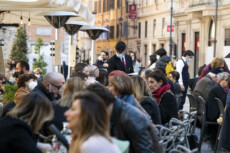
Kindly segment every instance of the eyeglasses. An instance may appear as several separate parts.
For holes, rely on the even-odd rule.
[[[53,84],[53,83],[50,82],[51,85],[55,87],[59,90],[64,86],[62,85],[58,86]]]

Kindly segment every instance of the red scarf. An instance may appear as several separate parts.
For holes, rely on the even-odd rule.
[[[167,84],[161,87],[161,88],[157,90],[152,92],[152,95],[156,98],[158,105],[160,103],[162,94],[171,89],[171,88],[170,84]]]

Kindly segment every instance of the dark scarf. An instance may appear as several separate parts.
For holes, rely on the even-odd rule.
[[[161,87],[161,88],[157,90],[152,92],[152,95],[156,98],[158,105],[160,103],[162,94],[171,89],[171,88],[170,84],[167,84]]]

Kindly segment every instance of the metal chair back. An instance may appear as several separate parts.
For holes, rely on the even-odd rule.
[[[225,118],[226,114],[226,110],[224,108],[223,104],[219,98],[215,98],[215,99],[217,102],[219,107],[220,113],[220,117],[222,117],[222,123],[221,123],[219,131],[217,140],[216,145],[215,153],[219,153],[220,151],[223,140],[223,135],[225,120],[226,120]]]

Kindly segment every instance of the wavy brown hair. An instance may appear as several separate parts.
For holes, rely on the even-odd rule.
[[[118,91],[119,95],[123,96],[124,95],[128,95],[133,94],[133,90],[131,78],[129,76],[123,75],[118,75],[110,77],[109,78],[109,84],[112,84],[114,87],[117,93]]]
[[[27,86],[26,85],[25,83],[30,80],[33,79],[33,80],[37,80],[37,77],[33,74],[21,74],[19,77],[17,82],[18,88],[23,87]]]
[[[150,92],[150,89],[146,82],[142,77],[138,76],[133,76],[131,77],[132,81],[134,94],[135,98],[139,101],[137,102],[141,102],[141,101],[144,97],[146,95]]]
[[[81,147],[82,144],[90,137],[96,134],[104,137],[111,141],[109,134],[109,118],[107,110],[105,105],[102,99],[94,93],[89,91],[84,91],[78,93],[73,96],[73,101],[79,100],[80,102],[80,109],[81,111],[79,119],[79,123],[80,127],[78,129],[77,138],[74,142],[70,149],[70,153],[80,153]]]
[[[51,120],[53,117],[54,112],[51,104],[49,100],[43,96],[36,92],[31,92],[25,97],[22,103],[20,103],[13,108],[9,113],[8,111],[8,115],[12,117],[23,121],[27,123],[32,129],[34,133],[37,133],[42,126],[45,122]]]
[[[72,101],[72,96],[76,93],[83,90],[85,86],[85,84],[84,80],[83,80],[79,77],[73,77],[69,79],[68,79],[63,92],[63,96],[62,96],[61,100],[57,101],[57,103],[55,103],[63,107],[71,107],[73,100]]]

